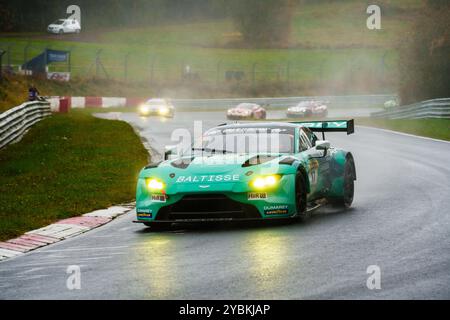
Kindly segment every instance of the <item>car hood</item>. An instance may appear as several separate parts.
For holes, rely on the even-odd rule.
[[[280,173],[285,174],[295,172],[294,168],[290,166],[279,166],[280,160],[289,157],[288,155],[278,154],[221,154],[206,156],[186,157],[165,161],[157,165],[151,166],[141,172],[140,177],[141,179],[153,177],[163,180],[167,186],[166,194],[173,194],[181,192],[228,191],[238,192],[243,188],[247,188],[250,181],[259,175],[264,175]]]
[[[284,154],[256,153],[250,154],[221,154],[185,157],[165,161],[153,166],[149,166],[141,172],[141,177],[154,177],[156,175],[160,177],[169,176],[172,174],[179,175],[200,175],[223,174],[245,174],[249,171],[257,173],[261,171],[269,171],[272,167],[273,171],[268,173],[276,173],[280,161],[288,156]]]

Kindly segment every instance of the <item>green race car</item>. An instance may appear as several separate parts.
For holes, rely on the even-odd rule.
[[[325,139],[325,132],[344,132],[348,134],[354,133],[354,121],[303,122],[289,123],[240,123],[222,125],[208,130],[199,142],[171,159],[168,151],[165,161],[145,167],[140,173],[137,185],[136,207],[137,221],[153,228],[165,228],[174,223],[205,221],[257,220],[266,220],[288,218],[308,219],[314,209],[325,203],[331,203],[347,208],[352,204],[356,177],[354,159],[350,152],[333,147]],[[324,140],[319,140],[314,132],[321,132]]]

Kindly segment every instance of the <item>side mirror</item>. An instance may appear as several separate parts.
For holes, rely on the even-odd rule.
[[[331,145],[329,141],[325,140],[320,140],[322,141],[316,141],[316,148],[317,150],[321,150],[326,151],[326,150],[330,149]]]
[[[320,151],[324,151],[323,156],[321,157],[326,157],[328,149],[330,149],[331,145],[329,141],[325,140],[320,140],[322,141],[316,141],[316,147],[315,145],[316,150]]]

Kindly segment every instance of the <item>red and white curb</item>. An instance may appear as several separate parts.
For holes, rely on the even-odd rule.
[[[66,97],[54,96],[45,99],[50,102],[51,110],[54,112],[67,112],[71,109],[98,108],[110,108],[131,107],[135,107],[146,101],[142,98],[116,97]]]
[[[0,261],[15,257],[36,249],[76,236],[103,225],[128,212],[135,207],[132,205],[124,205],[111,207],[103,210],[99,210],[76,217],[65,219],[45,227],[31,231],[15,239],[8,240],[4,242],[0,242]]]

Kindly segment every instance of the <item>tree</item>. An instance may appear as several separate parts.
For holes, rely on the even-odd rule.
[[[405,43],[400,50],[400,62],[399,66],[400,76],[400,96],[402,100],[402,104],[408,104],[429,99],[446,97],[450,97],[450,30],[449,26],[450,16],[450,6],[448,2],[439,0],[428,0],[426,8],[420,18],[416,20],[416,24],[407,37]]]
[[[244,44],[253,47],[284,47],[289,43],[289,39],[291,32],[291,26],[294,0],[244,0],[231,0],[229,3],[230,13],[237,28],[243,36]]]

